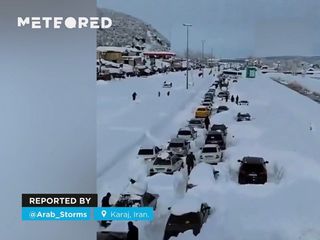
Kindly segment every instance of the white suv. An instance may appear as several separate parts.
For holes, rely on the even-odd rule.
[[[200,161],[205,162],[211,164],[217,164],[217,163],[222,161],[223,155],[223,153],[220,148],[219,145],[215,144],[206,144],[202,149],[202,151],[200,157]]]
[[[156,158],[162,149],[156,146],[144,146],[140,148],[138,152],[138,157],[140,157],[144,159],[145,160],[152,160]]]
[[[173,172],[178,171],[183,167],[183,159],[180,157],[167,152],[162,152],[155,160],[151,166],[149,174],[150,176],[158,173],[173,174]]]
[[[188,140],[193,140],[197,137],[197,133],[194,129],[193,127],[187,126],[189,127],[180,128],[177,134],[177,138]]]

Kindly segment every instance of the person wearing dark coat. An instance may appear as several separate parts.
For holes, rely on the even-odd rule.
[[[135,91],[132,95],[133,102],[134,101],[136,100],[137,93]]]
[[[168,97],[170,95],[170,91],[168,91],[167,94]]]
[[[236,99],[236,104],[238,105],[239,100],[239,96],[237,94]]]
[[[111,193],[109,192],[103,197],[102,201],[102,205],[101,203],[102,207],[110,207],[111,206],[110,201]]]
[[[109,191],[102,199],[101,206],[104,207],[111,207],[112,205],[110,204],[110,200],[111,194]],[[100,223],[101,226],[104,227],[108,227],[110,224],[111,223],[104,220],[103,219]]]
[[[225,100],[227,103],[229,99],[229,95],[226,95]]]
[[[231,97],[231,101],[233,104],[234,100],[235,100],[233,94]]]
[[[210,124],[210,120],[208,116],[207,116],[204,121],[206,129],[207,131],[209,128]]]
[[[125,239],[130,240],[139,240],[139,231],[137,227],[135,226],[134,225],[132,221],[129,221],[128,224],[128,229],[129,229],[127,234],[127,238]]]
[[[194,155],[193,152],[191,152],[187,155],[186,159],[186,163],[188,171],[188,175],[190,175],[192,168],[193,170],[195,160],[196,160]]]
[[[161,95],[160,90],[158,93],[158,97],[162,96]]]

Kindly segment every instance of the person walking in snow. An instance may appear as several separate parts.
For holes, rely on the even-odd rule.
[[[233,104],[234,100],[235,100],[233,94],[231,97],[231,101]]]
[[[229,97],[228,93],[225,98],[225,101],[228,102],[229,98]]]
[[[134,100],[135,102],[137,95],[137,93],[135,91],[132,95],[133,102]]]
[[[196,160],[194,155],[193,152],[191,152],[187,155],[186,159],[186,163],[188,172],[188,175],[190,175],[191,171],[194,167],[194,164],[195,160]]]
[[[168,97],[170,95],[170,91],[168,91],[167,94]]]
[[[158,91],[158,97],[162,96],[161,95],[160,91]]]
[[[210,124],[210,120],[208,116],[207,116],[204,121],[206,129],[207,131],[209,128]]]
[[[139,232],[138,228],[134,225],[132,221],[129,221],[128,224],[128,229],[129,229],[127,234],[127,238],[125,239],[130,240],[139,240]]]
[[[236,99],[236,104],[238,105],[239,100],[239,96],[237,94]]]

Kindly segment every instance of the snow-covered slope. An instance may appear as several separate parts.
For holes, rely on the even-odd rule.
[[[210,122],[223,123],[228,126],[227,146],[224,161],[216,167],[220,172],[220,177],[215,182],[205,178],[202,186],[190,189],[188,194],[196,196],[215,208],[215,213],[210,216],[197,237],[190,232],[180,235],[177,239],[219,239],[254,240],[258,239],[287,240],[320,239],[320,194],[318,190],[320,186],[320,117],[319,104],[273,81],[266,75],[258,74],[256,79],[242,79],[237,83],[230,84],[230,93],[250,102],[250,106],[238,106],[234,103],[219,102],[216,98],[215,107],[221,104],[229,106],[229,111],[213,115]],[[155,216],[155,221],[151,223],[138,223],[142,240],[152,239],[161,240],[168,215],[167,206],[171,205],[184,195],[185,170],[170,176],[162,174],[146,178],[146,165],[135,157],[139,146],[148,143],[163,145],[193,116],[194,109],[199,103],[203,94],[214,79],[206,74],[205,78],[198,78],[195,73],[191,79],[194,84],[189,91],[185,91],[185,77],[182,72],[151,76],[147,78],[134,78],[123,81],[114,81],[98,83],[98,192],[103,195],[108,191],[119,193],[124,190],[130,177],[146,181],[151,192],[160,194],[159,203]],[[248,155],[264,157],[268,162],[268,183],[264,185],[237,185],[237,173],[239,166],[237,160]],[[239,111],[250,113],[253,118],[251,122],[237,122],[234,117]],[[170,97],[163,94],[169,89],[161,89],[164,80],[173,82]],[[138,93],[138,99],[135,103],[130,98],[134,90]],[[196,153],[201,141],[192,146]],[[160,98],[156,97],[159,90],[162,94]],[[197,181],[201,185],[201,175]],[[314,126],[310,132],[310,125]]]
[[[268,76],[270,76],[283,80],[289,83],[291,83],[295,82],[304,87],[310,91],[314,91],[315,92],[320,93],[320,72],[313,76],[309,76],[307,75],[303,76],[299,75],[296,76],[283,74],[279,73],[274,73]]]
[[[97,8],[97,15],[100,17],[104,16],[112,18],[113,23],[112,27],[108,29],[97,29],[97,46],[126,46],[134,44],[135,45],[145,47],[146,50],[153,50],[166,51],[170,49],[170,43],[164,36],[151,26],[136,18],[129,15],[112,10]]]

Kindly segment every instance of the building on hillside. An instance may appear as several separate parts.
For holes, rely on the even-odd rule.
[[[161,59],[169,59],[176,56],[176,54],[172,52],[158,51],[151,51],[147,52],[144,52],[143,54],[146,58]]]
[[[133,48],[125,47],[118,47],[104,46],[101,46],[97,47],[97,57],[98,59],[102,59],[116,63],[124,63],[124,61],[123,57],[126,56],[139,56],[141,53],[142,52],[138,50]]]
[[[140,65],[144,64],[143,63],[143,60],[141,56],[122,56],[123,60],[123,63],[126,64],[133,66]]]

